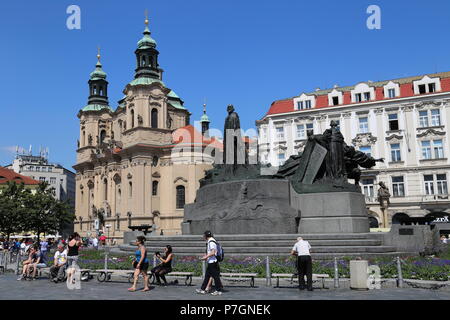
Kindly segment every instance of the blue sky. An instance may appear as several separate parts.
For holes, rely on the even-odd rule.
[[[0,165],[7,165],[14,158],[13,146],[32,147],[36,152],[40,145],[50,148],[50,160],[70,168],[76,160],[76,143],[79,133],[78,110],[86,104],[88,95],[87,80],[96,63],[96,47],[101,45],[104,70],[108,73],[110,105],[115,108],[125,85],[134,77],[136,43],[142,36],[145,8],[149,10],[151,35],[158,43],[161,67],[165,70],[163,81],[182,98],[192,114],[191,122],[201,117],[203,100],[207,99],[208,111],[213,127],[222,128],[227,104],[234,104],[240,116],[242,128],[248,129],[265,114],[274,100],[290,97],[318,88],[327,88],[337,84],[343,86],[369,80],[377,81],[406,76],[450,70],[450,0],[421,1],[405,0],[385,1],[345,0],[294,0],[235,0],[221,1],[199,0],[144,1],[78,0],[29,0],[25,1],[0,1],[0,36],[2,40],[0,55],[1,124],[0,129]],[[71,3],[81,7],[81,30],[67,30],[66,25],[66,9]],[[381,30],[370,30],[366,27],[367,7],[373,4],[381,6]]]

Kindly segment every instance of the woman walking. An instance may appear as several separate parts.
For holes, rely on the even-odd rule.
[[[149,266],[149,262],[147,256],[147,251],[145,247],[145,236],[138,236],[136,241],[137,249],[135,252],[136,258],[134,259],[133,266],[135,269],[133,286],[128,289],[128,291],[132,292],[136,291],[136,285],[140,274],[142,274],[144,279],[144,289],[141,291],[149,291],[148,282],[148,278],[147,271]]]
[[[67,263],[67,283],[75,283],[75,279],[73,277],[74,274],[78,265],[79,248],[82,244],[82,242],[79,234],[75,232],[69,238],[68,244]]]
[[[158,251],[156,254],[155,252],[155,256],[160,260],[161,264],[151,270],[152,273],[155,277],[158,285],[161,285],[160,277],[164,282],[164,285],[167,285],[167,280],[166,282],[165,274],[170,273],[172,270],[172,261],[173,257],[172,248],[169,244],[164,249],[164,255],[162,258]]]

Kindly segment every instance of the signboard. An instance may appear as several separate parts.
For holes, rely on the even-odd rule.
[[[445,216],[443,217],[439,217],[432,221],[432,223],[448,223],[450,222],[449,220],[449,216]]]

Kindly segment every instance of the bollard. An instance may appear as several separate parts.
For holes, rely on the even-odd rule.
[[[401,261],[399,257],[397,255],[397,264],[398,278],[398,282],[397,284],[399,288],[403,288],[403,279],[401,265]]]
[[[266,286],[271,286],[271,276],[270,265],[270,261],[268,256],[266,256]]]
[[[105,251],[105,259],[104,266],[105,272],[107,269],[107,265],[108,253],[109,252]]]
[[[339,288],[339,273],[337,259],[335,256],[334,261],[334,288]]]
[[[206,272],[206,262],[204,259],[202,262],[202,271],[203,279],[205,278]]]

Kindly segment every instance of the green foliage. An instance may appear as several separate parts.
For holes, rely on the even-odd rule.
[[[75,216],[71,208],[68,203],[54,199],[54,188],[49,188],[48,183],[41,183],[34,194],[29,189],[25,189],[23,184],[18,185],[14,182],[8,183],[6,187],[0,195],[0,231],[8,236],[13,233],[25,232],[32,231],[39,235],[42,233],[55,233],[62,230],[65,225],[74,221]]]

